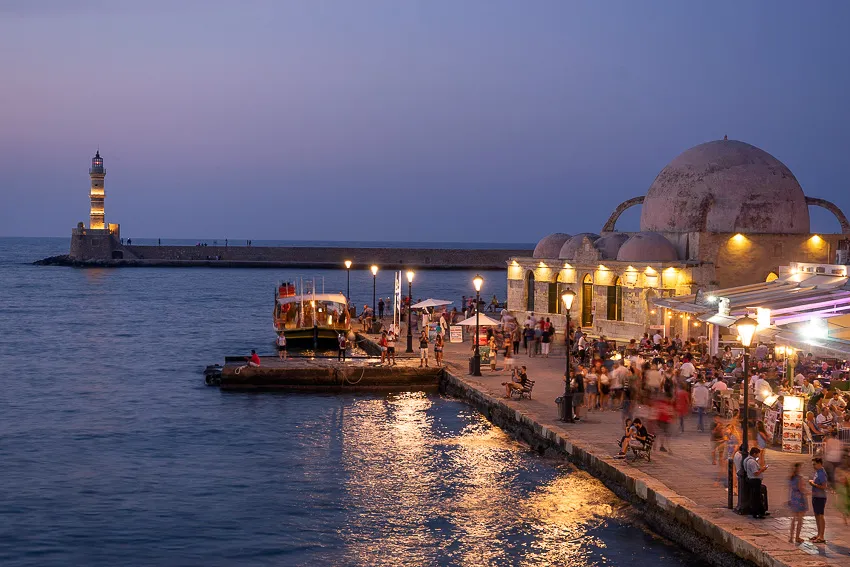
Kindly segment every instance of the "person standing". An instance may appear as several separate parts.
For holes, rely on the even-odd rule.
[[[754,519],[764,519],[766,514],[762,492],[763,491],[762,476],[767,467],[761,467],[758,459],[760,451],[758,447],[752,447],[749,452],[749,456],[745,459],[743,464],[746,472],[748,488],[750,500],[750,511]]]
[[[550,347],[551,341],[551,335],[549,326],[542,331],[541,338],[541,346],[542,354],[543,358],[548,358],[549,354]]]
[[[380,298],[378,302],[378,311],[379,319],[383,319],[384,317],[384,313],[385,303],[383,298]]]
[[[520,330],[518,325],[516,325],[513,330],[511,338],[513,343],[513,354],[518,354],[520,341],[522,340],[522,331]]]
[[[338,333],[338,361],[346,361],[346,351],[347,341],[345,335],[342,333]]]
[[[701,378],[694,387],[692,393],[692,399],[693,407],[696,409],[698,418],[697,430],[701,432],[705,432],[704,425],[704,414],[709,405],[711,397],[708,388],[706,387],[704,379]]]
[[[390,365],[396,365],[395,355],[395,351],[396,335],[394,330],[390,330],[387,336],[387,359]]]
[[[815,457],[812,461],[814,471],[812,479],[808,481],[812,488],[811,493],[812,506],[815,518],[817,529],[817,534],[810,540],[815,543],[826,543],[824,538],[825,532],[825,509],[827,497],[826,492],[828,482],[826,473],[824,469],[821,457]]]
[[[577,372],[573,376],[573,384],[571,384],[571,390],[573,394],[573,408],[575,415],[575,419],[581,419],[581,408],[585,406],[584,402],[585,392],[585,369],[583,366],[579,365]]]
[[[429,340],[427,332],[423,330],[420,335],[419,343],[420,353],[420,368],[424,366],[427,367],[429,366],[428,361],[428,356]]]
[[[387,332],[383,330],[380,338],[379,343],[381,355],[381,364],[383,365],[388,358],[388,345]]]
[[[489,350],[489,362],[491,371],[495,372],[496,368],[497,360],[497,345],[495,335],[491,335],[488,342]]]
[[[435,359],[437,367],[441,367],[443,359],[443,350],[444,342],[443,335],[438,333],[435,338],[434,353],[435,351]]]
[[[284,333],[280,333],[277,339],[277,343],[279,358],[281,360],[285,360],[287,357],[287,344],[286,339]]]
[[[800,536],[803,521],[803,517],[808,508],[807,502],[805,497],[806,493],[803,482],[803,478],[800,474],[800,463],[793,463],[790,476],[788,483],[789,487],[789,499],[788,504],[792,514],[789,537],[789,542],[800,544],[804,541]]]

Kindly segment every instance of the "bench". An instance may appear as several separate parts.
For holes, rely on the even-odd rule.
[[[510,393],[511,399],[516,395],[518,399],[522,399],[524,397],[530,399],[535,382],[531,379],[527,379],[526,384],[519,389],[511,388]],[[520,382],[518,378],[514,377],[512,380],[512,382],[519,384]]]
[[[651,453],[655,438],[655,435],[649,434],[646,441],[641,446],[633,445],[630,441],[628,448],[636,458],[644,458],[647,462],[651,462]]]

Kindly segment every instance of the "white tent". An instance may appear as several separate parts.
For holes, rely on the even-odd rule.
[[[429,298],[425,300],[410,306],[414,309],[420,309],[450,305],[450,304],[454,302],[450,301]]]
[[[487,316],[480,312],[479,317],[479,326],[499,326],[501,323]],[[466,326],[476,326],[476,317],[474,314],[473,316],[457,323],[457,325]]]

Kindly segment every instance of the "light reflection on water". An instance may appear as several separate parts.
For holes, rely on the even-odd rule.
[[[461,408],[451,417],[443,411],[446,404],[454,408],[456,403],[416,393],[393,395],[384,400],[361,400],[350,410],[342,428],[345,440],[342,463],[348,474],[345,500],[359,510],[341,532],[348,545],[347,559],[355,564],[421,566],[438,564],[472,566],[489,565],[586,565],[609,564],[608,544],[618,545],[604,533],[610,525],[625,529],[632,542],[645,540],[641,529],[632,525],[627,506],[593,478],[562,463],[539,458],[469,408]],[[655,552],[662,564],[681,564],[676,551],[656,541],[649,549],[639,546],[641,555]],[[611,555],[620,560],[630,551],[622,550]]]

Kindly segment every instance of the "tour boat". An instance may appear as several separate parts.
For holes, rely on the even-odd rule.
[[[306,282],[302,281],[298,291],[294,282],[285,282],[278,285],[275,291],[275,304],[273,314],[274,328],[277,335],[283,334],[287,340],[287,345],[311,345],[315,348],[320,343],[336,345],[338,334],[342,333],[348,335],[351,325],[346,296],[340,293],[316,293],[315,280]]]

